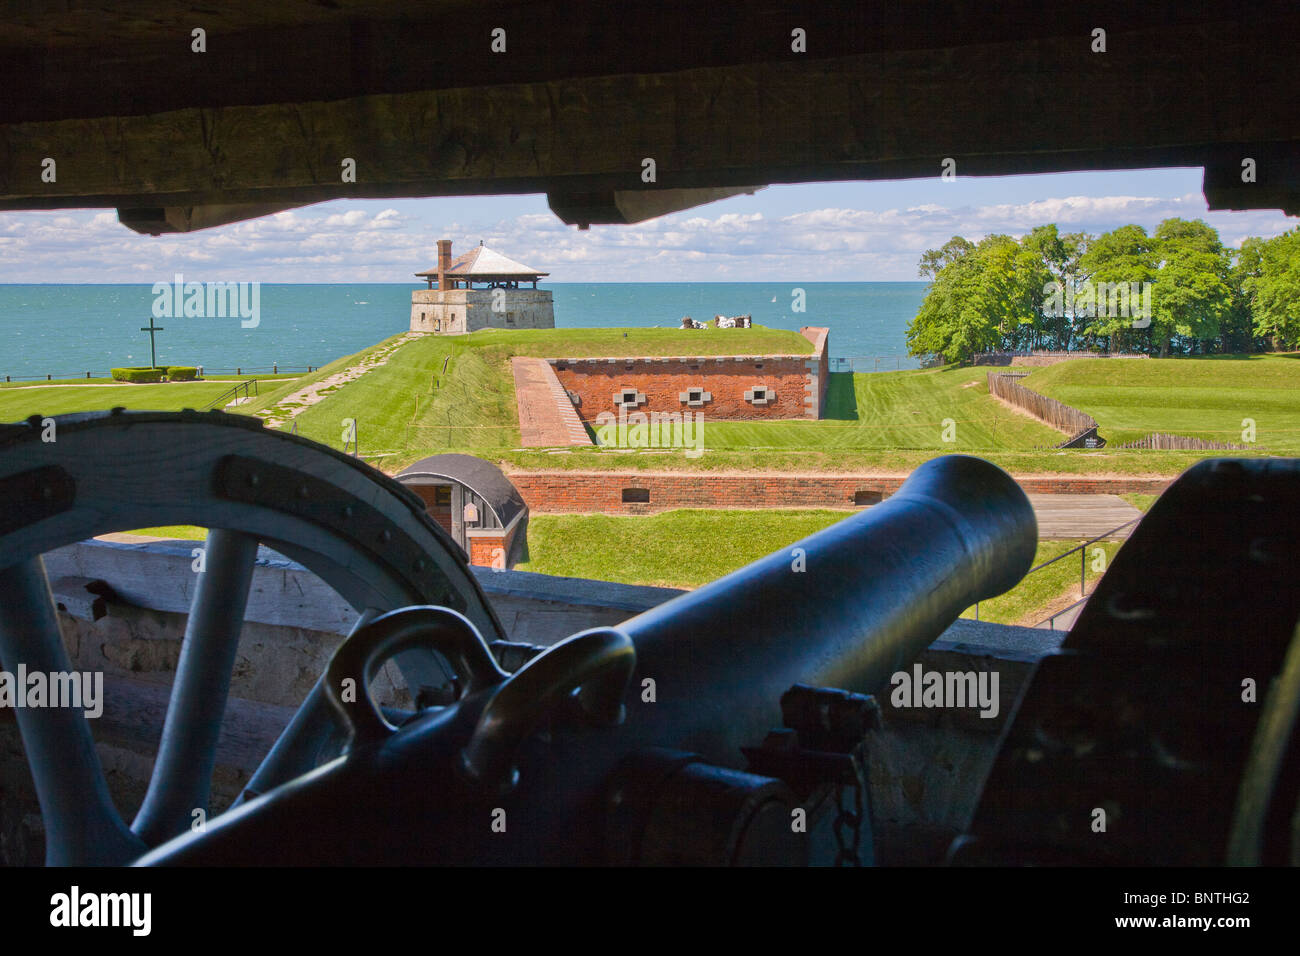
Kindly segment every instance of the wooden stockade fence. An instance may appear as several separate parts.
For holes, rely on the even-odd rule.
[[[1182,436],[1164,433],[1153,433],[1143,438],[1116,446],[1125,449],[1174,450],[1260,450],[1260,446],[1216,442],[1193,437]]]
[[[1027,412],[1042,421],[1073,437],[1098,427],[1098,423],[1091,416],[1061,402],[1038,393],[1020,384],[1016,380],[1024,375],[992,372],[987,373],[988,387],[991,394]]]
[[[1007,351],[976,353],[972,356],[972,364],[978,366],[1011,366],[1018,359],[1025,365],[1041,364],[1045,365],[1067,360],[1080,359],[1130,358],[1145,359],[1150,357],[1144,353],[1073,351],[1034,350],[1030,351]]]

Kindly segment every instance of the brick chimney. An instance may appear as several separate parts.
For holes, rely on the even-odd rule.
[[[453,242],[449,239],[441,239],[437,241],[438,255],[437,270],[438,278],[438,290],[443,291],[447,290],[446,279],[446,274],[450,269],[452,261],[451,249]]]

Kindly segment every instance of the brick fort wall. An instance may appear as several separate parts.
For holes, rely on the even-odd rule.
[[[848,509],[873,504],[896,492],[908,476],[799,475],[783,474],[719,474],[551,471],[547,472],[515,472],[507,474],[533,513],[583,513],[648,514],[678,508],[748,509],[805,507],[810,508]],[[1086,494],[1161,493],[1175,479],[1097,478],[1067,476],[1020,477],[1016,480],[1028,494]]]
[[[816,348],[811,355],[777,355],[547,359],[564,389],[579,398],[575,404],[582,420],[592,422],[603,412],[619,415],[617,399],[625,390],[636,390],[638,402],[626,412],[680,413],[689,410],[717,420],[819,419],[823,408],[828,378],[827,328],[805,328],[800,331]],[[706,394],[701,404],[691,404],[681,396],[694,388]],[[767,401],[753,401],[755,388],[766,389]]]

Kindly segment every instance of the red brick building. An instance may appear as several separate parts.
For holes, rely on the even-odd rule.
[[[828,375],[827,338],[829,329],[806,327],[799,331],[815,345],[813,354],[547,359],[582,420],[592,422],[602,413],[669,413],[698,412],[713,420],[818,419],[823,413]]]

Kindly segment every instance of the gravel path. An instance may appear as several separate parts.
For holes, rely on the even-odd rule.
[[[341,386],[355,380],[371,370],[385,363],[394,352],[421,333],[408,332],[389,345],[371,352],[363,361],[309,385],[293,393],[275,405],[266,409],[263,416],[266,428],[279,428]]]

